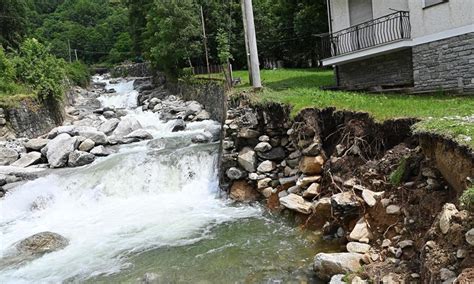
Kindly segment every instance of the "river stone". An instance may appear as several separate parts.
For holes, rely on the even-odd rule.
[[[95,147],[89,152],[92,154],[96,156],[107,156],[111,154],[111,152],[102,145],[100,145]]]
[[[106,134],[106,135],[110,135],[116,128],[120,122],[120,119],[116,118],[113,118],[106,121],[99,127],[99,131],[100,131]]]
[[[254,189],[252,185],[243,180],[238,180],[240,181],[234,181],[231,187],[230,192],[230,198],[237,201],[244,202],[250,202],[258,200],[259,196],[260,196],[258,192]]]
[[[269,187],[271,182],[272,182],[272,179],[270,178],[266,178],[259,180],[257,183],[257,188],[259,189],[263,189]]]
[[[210,142],[212,138],[212,134],[208,133],[209,135],[202,134],[198,134],[194,136],[191,138],[191,142],[199,144],[206,143]]]
[[[317,182],[321,180],[321,176],[307,176],[303,175],[298,178],[296,185],[301,187],[305,187],[315,182]]]
[[[370,250],[371,246],[367,244],[356,242],[348,242],[346,246],[347,251],[353,253],[362,253],[362,254],[366,253]]]
[[[302,150],[302,154],[306,156],[316,156],[320,154],[321,152],[321,147],[320,143],[316,142],[311,143],[309,146]]]
[[[238,137],[240,138],[249,139],[254,139],[259,137],[260,136],[260,132],[252,129],[246,128],[241,128],[238,133]]]
[[[316,157],[310,156],[303,156],[300,162],[299,168],[304,174],[313,175],[319,174],[322,173],[323,168],[324,160],[321,156],[314,156]]]
[[[324,280],[329,280],[333,275],[340,274],[348,274],[356,272],[362,267],[360,263],[363,258],[363,254],[353,253],[320,253],[315,256],[314,263],[314,271],[318,277]]]
[[[268,161],[264,161],[261,163],[260,164],[257,169],[258,172],[267,173],[272,171],[276,168],[276,164],[272,161],[266,160]]]
[[[439,222],[439,226],[442,233],[445,234],[449,231],[450,227],[450,223],[453,215],[454,215],[459,212],[458,211],[455,205],[450,203],[448,203],[443,206],[442,211],[440,214]]]
[[[281,147],[275,147],[270,150],[266,152],[258,152],[257,155],[261,158],[267,160],[280,161],[285,159],[286,155],[285,150]]]
[[[153,136],[147,131],[143,129],[138,129],[123,137],[126,138],[134,138],[142,140],[148,140],[153,139]]]
[[[4,147],[0,148],[0,166],[4,166],[9,165],[17,160],[19,155],[18,152],[12,149]]]
[[[75,126],[71,125],[66,125],[68,126],[59,126],[55,128],[54,128],[49,132],[47,136],[49,139],[53,139],[59,135],[62,134],[67,134],[71,136],[74,136]]]
[[[200,111],[198,114],[197,114],[193,120],[195,121],[199,121],[208,120],[210,119],[210,114],[205,110]]]
[[[52,252],[60,250],[66,247],[70,243],[67,239],[60,235],[56,233],[50,232],[42,232],[28,237],[16,244],[16,248],[19,252],[23,254],[34,255],[41,255]]]
[[[260,142],[269,142],[270,140],[269,136],[265,135],[263,135],[258,138]]]
[[[112,135],[116,137],[121,138],[125,136],[138,129],[142,128],[141,124],[139,122],[136,118],[128,116],[123,118],[122,118],[115,129],[112,133]]]
[[[344,192],[333,195],[331,198],[331,204],[335,211],[345,214],[356,212],[360,206],[360,205],[356,196],[351,192]]]
[[[472,229],[470,229],[465,235],[466,241],[469,245],[474,246],[474,228]]]
[[[232,180],[236,180],[241,179],[244,175],[244,173],[239,169],[235,167],[232,167],[228,169],[226,173],[227,177]]]
[[[240,166],[242,166],[246,171],[251,172],[255,172],[256,162],[256,155],[254,151],[250,148],[246,147],[240,151],[237,159]]]
[[[288,195],[280,198],[279,200],[281,204],[282,205],[287,208],[293,210],[297,211],[304,214],[309,214],[311,213],[312,203],[305,200],[300,196],[292,193]]]
[[[80,151],[84,151],[87,152],[94,148],[95,146],[95,142],[93,140],[89,139],[85,139],[79,146],[78,148]]]
[[[24,143],[24,147],[28,150],[33,151],[39,151],[44,147],[46,146],[49,141],[49,139],[46,139],[39,138],[35,139],[31,139]]]
[[[12,164],[12,166],[19,167],[29,167],[27,166],[33,165],[41,161],[42,154],[39,152],[30,152],[26,154],[25,154],[18,160]]]
[[[114,111],[108,110],[109,111],[104,111],[102,115],[105,117],[103,118],[110,119],[116,117],[116,115]]]
[[[317,183],[312,183],[303,193],[303,197],[308,198],[313,198],[318,195],[320,194],[320,185]]]
[[[99,131],[92,127],[77,127],[75,131],[75,134],[79,136],[85,137],[86,139],[90,139],[94,141],[96,145],[102,145],[107,144],[107,137],[104,133]]]
[[[174,121],[172,127],[171,126],[172,132],[176,132],[185,130],[186,126],[186,124],[184,120],[182,119],[178,119]]]
[[[273,148],[272,147],[268,142],[262,142],[258,143],[255,147],[254,150],[258,152],[264,152],[268,151]]]
[[[69,154],[68,161],[68,166],[71,167],[77,167],[86,165],[92,163],[95,159],[95,155],[82,151],[77,151],[77,150]]]
[[[360,218],[351,232],[349,236],[349,239],[357,241],[360,241],[364,239],[368,239],[369,240],[373,238],[373,236],[366,221],[364,217]]]
[[[343,274],[337,274],[333,276],[332,276],[329,282],[329,284],[348,284],[344,281],[345,275]]]
[[[69,154],[74,151],[78,147],[77,138],[73,137],[66,133],[62,133],[57,136],[49,142],[43,150],[45,149],[47,159],[49,164],[51,168],[57,168],[66,166]]]
[[[194,115],[202,111],[202,105],[195,101],[190,101],[186,102],[186,104],[187,108],[186,109],[186,114],[189,115]]]

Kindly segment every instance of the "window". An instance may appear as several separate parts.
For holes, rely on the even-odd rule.
[[[436,5],[443,3],[445,3],[449,1],[450,0],[424,0],[424,8],[430,7]]]

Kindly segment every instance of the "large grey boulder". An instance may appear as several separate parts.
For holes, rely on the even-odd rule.
[[[292,193],[288,195],[280,198],[279,200],[281,204],[282,205],[287,208],[293,210],[297,211],[304,214],[310,214],[312,209],[312,203],[307,201],[302,197],[298,195]]]
[[[12,164],[12,166],[19,167],[29,167],[27,166],[33,165],[40,162],[42,156],[40,152],[30,152],[26,154],[25,154],[18,160]]]
[[[64,133],[57,136],[49,142],[43,150],[46,152],[46,156],[49,164],[51,168],[57,168],[66,166],[67,164],[69,154],[75,150],[78,145],[78,141],[76,137],[72,137],[68,134]]]
[[[49,139],[44,139],[38,138],[36,139],[31,139],[24,143],[24,147],[28,150],[33,151],[38,151],[45,147],[49,141]]]
[[[124,138],[129,139],[129,138],[143,140],[148,140],[153,139],[153,136],[147,131],[143,129],[138,129],[125,136]]]
[[[210,114],[205,110],[200,111],[195,117],[194,120],[197,121],[209,120],[210,118]]]
[[[59,135],[62,134],[69,134],[70,136],[74,136],[75,126],[73,125],[69,125],[65,126],[59,126],[53,129],[49,132],[47,136],[49,139],[53,139]]]
[[[41,255],[52,252],[60,250],[66,247],[69,243],[68,239],[56,233],[50,232],[42,232],[28,237],[16,244],[16,248],[21,254],[32,255]]]
[[[186,126],[186,124],[183,119],[178,119],[174,121],[171,128],[172,130],[172,132],[176,132],[185,130]]]
[[[353,273],[358,271],[361,267],[360,263],[363,258],[363,254],[353,253],[320,253],[315,256],[314,263],[314,270],[317,276],[322,279],[328,281],[333,275],[342,274]]]
[[[246,171],[251,172],[255,172],[257,159],[256,158],[256,154],[251,148],[247,147],[240,151],[238,157],[238,161],[239,165],[243,167]]]
[[[102,145],[107,144],[107,137],[104,133],[97,130],[96,128],[92,127],[77,127],[74,132],[75,136],[79,136],[84,137],[87,139],[90,139],[95,142],[96,145]]]
[[[85,139],[85,140],[81,142],[78,149],[81,151],[83,151],[87,152],[94,148],[95,146],[95,142],[93,140],[89,139]]]
[[[122,119],[118,124],[114,131],[113,130],[112,135],[116,137],[121,138],[125,136],[138,129],[142,128],[141,124],[139,122],[136,118],[128,116],[123,118]]]
[[[96,156],[107,156],[113,153],[104,147],[105,146],[100,145],[95,147],[89,152],[92,154]]]
[[[9,165],[16,161],[17,160],[19,156],[18,152],[12,149],[4,147],[3,147],[1,148],[0,149],[0,166],[4,166]]]
[[[86,165],[92,163],[95,159],[95,155],[83,151],[79,151],[75,151],[70,153],[68,159],[68,166],[71,167],[77,167]]]
[[[106,121],[100,126],[98,130],[106,134],[106,135],[110,135],[117,127],[120,122],[120,119],[116,118],[113,118]]]

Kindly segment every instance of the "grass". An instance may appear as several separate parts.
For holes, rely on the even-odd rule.
[[[332,107],[342,110],[369,112],[377,122],[396,118],[420,118],[422,121],[414,127],[415,131],[421,132],[425,131],[438,133],[454,139],[460,143],[469,146],[474,150],[474,120],[462,120],[462,117],[474,116],[474,96],[455,96],[443,94],[431,95],[383,94],[374,94],[354,92],[321,90],[320,87],[334,85],[334,76],[332,70],[302,69],[281,69],[277,70],[262,70],[261,75],[264,88],[259,92],[252,92],[249,84],[247,71],[234,71],[234,77],[240,77],[243,82],[234,89],[233,94],[247,92],[254,102],[265,102],[272,101],[293,105],[292,114],[296,115],[301,109],[309,107],[323,108]]]
[[[460,198],[460,203],[462,208],[469,211],[474,212],[474,186],[473,186],[464,191]]]

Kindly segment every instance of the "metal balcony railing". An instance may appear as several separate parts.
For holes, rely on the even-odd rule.
[[[320,57],[324,58],[328,58],[346,54],[373,47],[404,39],[410,39],[411,35],[411,27],[408,11],[401,11],[359,24],[331,34],[327,34],[321,37],[320,50]]]

